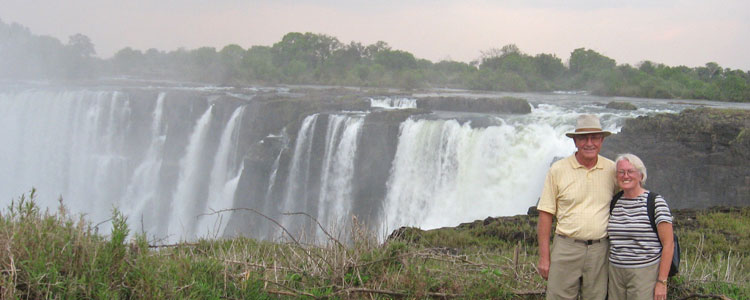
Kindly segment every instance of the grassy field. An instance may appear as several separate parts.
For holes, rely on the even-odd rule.
[[[376,237],[355,225],[346,245],[332,238],[323,246],[305,245],[294,239],[275,243],[243,238],[220,240],[201,240],[196,242],[154,247],[142,236],[131,237],[125,218],[117,211],[113,212],[112,232],[99,235],[83,217],[69,215],[62,206],[55,212],[43,212],[34,202],[34,193],[15,200],[0,216],[0,298],[5,299],[171,299],[178,298],[201,299],[275,299],[279,298],[390,299],[458,298],[463,299],[543,299],[545,283],[536,273],[535,217],[519,216],[481,220],[455,227],[426,231],[413,228],[401,228],[384,243],[378,242]],[[669,280],[669,299],[750,299],[750,208],[726,208],[701,211],[676,211],[675,225],[683,250],[681,273]]]

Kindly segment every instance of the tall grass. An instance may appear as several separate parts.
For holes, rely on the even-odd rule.
[[[0,298],[5,299],[71,298],[76,299],[168,299],[181,298],[220,299],[332,298],[336,299],[447,298],[490,299],[543,298],[545,282],[536,274],[535,264],[537,260],[535,234],[536,218],[525,216],[490,219],[462,225],[456,228],[425,231],[405,227],[383,243],[353,222],[346,244],[332,238],[324,245],[307,245],[294,240],[270,242],[244,238],[206,240],[159,247],[150,245],[143,235],[135,234],[131,239],[125,218],[119,211],[113,210],[112,231],[105,235],[98,234],[82,217],[70,216],[62,204],[54,213],[43,211],[35,204],[35,191],[16,200],[0,216]],[[748,248],[736,248],[743,243],[714,244],[718,235],[745,237],[750,230],[748,209],[695,214],[695,220],[683,227],[676,226],[684,251],[682,273],[670,281],[670,299],[698,295],[722,295],[734,299],[749,299]],[[742,219],[728,226],[726,218]]]

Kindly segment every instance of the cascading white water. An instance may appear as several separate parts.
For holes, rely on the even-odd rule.
[[[195,237],[196,223],[198,215],[202,213],[200,201],[203,200],[198,197],[200,183],[206,176],[200,173],[201,161],[203,157],[205,148],[208,144],[206,140],[211,123],[214,105],[211,105],[200,118],[196,124],[190,137],[187,149],[184,156],[180,160],[180,164],[178,182],[171,203],[171,209],[172,213],[169,218],[168,233],[170,239],[191,239]]]
[[[296,143],[289,174],[287,186],[287,193],[281,208],[282,213],[292,213],[301,212],[308,213],[327,228],[331,226],[340,225],[341,219],[349,217],[352,199],[351,191],[353,172],[357,141],[364,119],[362,115],[342,115],[336,114],[328,115],[328,122],[326,127],[325,144],[322,155],[323,159],[318,174],[313,170],[310,164],[313,155],[314,131],[320,115],[316,114],[307,117],[302,123]],[[289,216],[283,219],[282,224],[286,229],[292,229],[293,234],[309,231],[305,226],[310,226],[309,220],[304,219],[300,216]],[[320,178],[320,184],[317,193],[312,193],[310,185],[312,178]],[[314,239],[321,239],[324,233],[316,231]],[[312,200],[313,195],[317,196]]]
[[[387,188],[381,232],[387,233],[402,226],[413,226],[429,229],[446,226],[454,226],[460,223],[488,217],[525,213],[529,207],[535,205],[540,194],[545,174],[553,158],[567,156],[576,151],[573,142],[563,134],[572,130],[579,112],[553,105],[540,105],[528,115],[499,116],[500,125],[483,128],[472,128],[469,123],[459,124],[455,119],[421,120],[407,120],[401,124],[398,146]],[[606,129],[618,133],[622,121],[628,116],[609,112],[593,112],[601,118]]]
[[[344,222],[340,219],[349,217],[352,199],[352,180],[354,173],[355,157],[360,130],[364,122],[364,118],[360,116],[333,115],[329,117],[329,123],[326,140],[325,158],[322,167],[320,194],[317,219],[325,226],[331,228]]]
[[[226,103],[240,103],[213,98],[207,101],[218,104],[203,111],[205,97],[183,102],[172,98],[175,93],[95,91],[26,90],[0,93],[0,139],[6,143],[0,150],[0,201],[4,209],[11,200],[36,186],[40,206],[55,210],[58,195],[73,213],[84,213],[94,225],[109,219],[113,208],[120,208],[128,217],[131,232],[146,232],[149,237],[192,240],[197,237],[221,235],[231,214],[221,214],[222,222],[216,223],[216,216],[200,217],[204,213],[233,206],[241,174],[267,178],[269,184],[254,192],[264,199],[263,207],[275,214],[279,212],[305,212],[316,218],[329,229],[351,216],[352,211],[368,213],[383,208],[381,219],[367,221],[382,224],[383,233],[407,225],[429,228],[454,225],[487,217],[522,213],[536,202],[547,169],[553,158],[569,155],[574,151],[573,144],[563,133],[572,130],[578,113],[587,112],[599,115],[606,130],[617,132],[625,119],[672,108],[672,104],[643,101],[638,111],[613,111],[595,103],[605,100],[594,99],[578,103],[564,103],[539,98],[531,114],[490,116],[483,114],[441,112],[416,116],[402,123],[387,187],[375,186],[387,197],[354,199],[369,183],[354,177],[357,164],[368,159],[358,147],[358,140],[384,137],[362,135],[366,113],[332,112],[310,115],[304,119],[294,139],[283,140],[282,152],[267,157],[273,170],[263,174],[241,163],[241,159],[250,149],[238,149],[239,145],[258,145],[256,141],[248,141],[241,120],[247,115],[244,103],[230,114],[221,113]],[[295,227],[305,216],[279,217],[283,225],[296,233],[310,228]],[[415,100],[406,98],[403,104],[391,99],[385,104],[372,103],[374,107],[410,107]],[[488,123],[497,125],[473,128],[464,121],[497,118]],[[101,232],[107,232],[107,222],[99,226]],[[150,98],[137,98],[144,93]]]
[[[312,149],[312,142],[314,138],[314,130],[319,115],[315,114],[306,117],[301,125],[295,145],[293,157],[291,162],[290,173],[288,177],[286,195],[280,209],[284,212],[295,211],[307,211],[307,185],[309,177],[309,166]]]
[[[269,201],[271,198],[275,184],[282,155],[288,149],[289,139],[287,135],[286,126],[282,131],[277,137],[281,138],[283,144],[282,144],[281,148],[272,165],[271,169],[271,173],[269,177],[269,183],[266,192],[264,200]]]
[[[394,98],[387,97],[383,98],[370,98],[370,106],[374,108],[397,109],[416,108],[417,106],[416,99],[410,98]]]
[[[145,233],[150,238],[161,240],[168,236],[173,241],[222,232],[229,214],[222,215],[222,223],[214,227],[214,221],[195,219],[209,207],[213,209],[230,208],[243,166],[238,159],[239,124],[246,106],[239,106],[227,121],[217,147],[210,147],[209,134],[215,109],[210,107],[194,123],[192,130],[182,134],[173,129],[171,139],[173,145],[187,145],[178,164],[166,166],[175,170],[164,173],[165,151],[168,133],[167,103],[172,108],[182,105],[169,100],[166,92],[154,93],[154,99],[135,99],[141,102],[133,103],[132,94],[114,91],[87,91],[27,90],[0,94],[0,136],[9,145],[0,148],[0,187],[3,198],[0,210],[5,209],[12,199],[26,193],[33,187],[37,189],[37,202],[42,208],[54,210],[59,204],[57,200],[61,197],[65,206],[73,213],[82,213],[103,232],[108,232],[113,209],[117,208],[125,215],[132,233]],[[170,185],[165,185],[170,175],[175,177]],[[217,149],[217,153],[206,153],[212,149]]]
[[[226,221],[231,216],[231,212],[224,214],[207,214],[224,209],[231,209],[233,203],[234,195],[241,172],[243,168],[232,159],[237,156],[238,127],[246,107],[240,107],[235,110],[229,120],[222,134],[216,154],[213,161],[213,166],[210,174],[210,178],[207,201],[198,203],[198,207],[201,208],[204,214],[197,217],[197,229],[196,236],[200,237],[209,236],[214,237],[221,236],[226,225]]]
[[[0,121],[0,139],[9,143],[1,148],[0,163],[4,170],[0,178],[0,187],[3,197],[17,197],[35,187],[39,191],[37,201],[40,206],[53,209],[58,205],[57,200],[60,196],[68,209],[75,213],[85,212],[93,222],[98,223],[109,218],[124,189],[122,183],[128,180],[128,162],[124,154],[125,136],[130,124],[130,101],[119,92],[83,91],[66,92],[29,90],[15,93],[0,94],[0,108],[3,116]]]
[[[282,213],[293,212],[306,212],[310,211],[308,208],[308,184],[310,176],[310,161],[312,154],[313,139],[315,138],[315,129],[319,115],[314,113],[304,119],[298,133],[290,166],[290,171],[287,179],[285,196],[279,208]],[[294,230],[301,226],[305,222],[300,222],[298,218],[286,217],[281,219],[282,226]]]
[[[138,232],[148,232],[153,234],[159,231],[157,220],[161,219],[160,214],[165,213],[157,209],[158,193],[160,182],[159,174],[162,163],[163,150],[166,137],[163,124],[164,103],[167,94],[163,92],[158,95],[156,106],[152,114],[153,119],[151,125],[151,141],[144,159],[136,168],[127,186],[126,191],[120,202],[130,204],[122,206],[123,213],[129,217],[128,220],[129,228]]]

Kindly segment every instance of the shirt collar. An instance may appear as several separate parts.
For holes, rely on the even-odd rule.
[[[573,155],[571,155],[569,160],[571,164],[571,166],[575,169],[579,168],[583,168],[586,169],[586,167],[579,163],[577,160],[574,153]],[[590,170],[597,169],[602,169],[604,168],[602,164],[603,158],[601,155],[597,155],[597,161],[596,165]]]

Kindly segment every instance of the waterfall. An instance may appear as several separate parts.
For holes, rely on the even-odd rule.
[[[237,145],[239,130],[238,126],[245,109],[245,107],[240,107],[235,110],[229,120],[221,136],[217,152],[214,158],[210,178],[207,201],[199,204],[204,213],[211,213],[219,210],[232,208],[234,195],[242,169],[241,165],[238,169],[237,164],[234,160],[237,155]],[[211,235],[212,237],[221,236],[226,225],[226,221],[230,217],[231,212],[225,214],[205,215],[198,217],[197,226],[197,236],[201,237]]]
[[[86,212],[89,219],[97,223],[109,218],[124,188],[122,182],[129,180],[126,137],[130,129],[131,103],[124,94],[118,92],[92,91],[87,90],[59,92],[29,90],[15,93],[0,94],[0,104],[3,117],[0,123],[0,138],[8,143],[2,150],[0,161],[3,171],[1,176],[0,189],[6,199],[17,197],[35,187],[39,191],[37,201],[40,206],[54,209],[58,205],[57,201],[60,196],[65,206],[73,213]]]
[[[290,171],[287,180],[285,196],[280,206],[280,213],[299,212],[305,212],[309,211],[308,188],[310,177],[310,161],[312,157],[313,140],[315,136],[315,129],[319,115],[314,113],[304,119],[300,128],[296,141],[293,155],[290,166]],[[292,217],[288,216],[281,218],[281,225],[290,230],[298,230],[305,227],[308,222],[301,221],[298,217]],[[298,231],[291,234],[299,234]]]
[[[410,98],[394,98],[387,97],[383,98],[370,98],[370,106],[374,108],[397,109],[416,108],[417,104],[416,99]]]
[[[11,200],[36,187],[40,207],[55,211],[60,196],[71,213],[81,213],[106,234],[113,208],[119,208],[127,217],[131,231],[169,242],[223,236],[228,221],[237,234],[257,234],[270,239],[279,237],[278,227],[255,215],[234,213],[204,215],[216,210],[235,207],[234,199],[243,200],[242,207],[254,207],[272,217],[297,236],[321,242],[321,233],[306,216],[278,216],[279,212],[303,212],[317,219],[324,227],[344,232],[353,213],[384,234],[402,226],[417,226],[425,229],[448,226],[493,216],[520,214],[537,203],[547,169],[554,158],[573,154],[575,145],[563,133],[573,130],[576,118],[581,112],[598,114],[606,130],[617,133],[627,119],[657,112],[677,113],[681,105],[654,99],[643,99],[636,111],[616,111],[599,104],[611,99],[591,97],[581,101],[568,99],[566,95],[527,94],[533,105],[531,114],[513,115],[439,111],[414,115],[398,124],[412,112],[387,110],[417,106],[415,98],[377,97],[370,100],[373,112],[330,111],[313,113],[313,106],[290,109],[295,103],[199,90],[126,88],[122,91],[50,88],[46,89],[0,89],[0,138],[5,144],[0,151],[0,210],[5,209]],[[301,112],[311,113],[298,121]]]
[[[281,148],[272,165],[271,169],[271,173],[269,177],[269,182],[264,200],[268,203],[270,202],[275,185],[281,158],[284,152],[288,150],[289,138],[286,131],[286,126],[278,137],[282,139],[282,144]],[[263,210],[268,212],[268,206]]]
[[[315,128],[320,115],[316,114],[307,117],[303,122],[296,142],[287,184],[287,192],[281,212],[301,212],[306,213],[315,218],[326,228],[341,227],[343,221],[349,217],[352,200],[351,192],[357,142],[364,119],[361,115],[350,115],[336,114],[328,115],[328,121],[325,128],[324,146],[321,153],[314,152],[315,134]],[[286,216],[281,223],[294,234],[309,234],[312,239],[321,240],[324,234],[318,231],[317,225],[302,216]],[[323,157],[319,170],[311,164],[314,157]]]
[[[575,149],[573,144],[563,136],[570,122],[561,122],[557,128],[548,124],[529,122],[532,118],[511,118],[500,125],[483,128],[472,128],[469,123],[460,124],[455,120],[408,120],[401,124],[398,146],[391,175],[387,184],[388,190],[384,205],[385,233],[402,226],[416,226],[428,229],[446,226],[454,226],[463,222],[495,216],[525,213],[528,207],[535,205],[548,167],[553,157],[570,155]]]
[[[321,183],[317,218],[320,223],[329,228],[342,224],[341,218],[349,217],[352,199],[351,193],[354,170],[357,141],[361,127],[364,122],[364,118],[341,115],[330,115],[326,139],[326,145],[321,177]]]
[[[214,105],[211,105],[200,118],[196,124],[190,137],[188,146],[185,154],[180,160],[179,176],[178,183],[171,202],[171,209],[172,213],[169,219],[168,234],[173,235],[182,233],[182,236],[170,236],[170,239],[192,239],[195,235],[196,224],[197,218],[203,211],[199,209],[201,198],[199,197],[200,189],[200,182],[204,180],[205,174],[201,174],[201,161],[204,155],[204,149],[207,145],[206,140],[210,127]]]
[[[165,212],[155,209],[160,181],[159,174],[162,163],[162,153],[166,136],[163,129],[163,115],[166,93],[162,92],[158,96],[156,105],[152,114],[151,133],[151,141],[144,159],[136,168],[130,180],[125,193],[120,202],[129,204],[122,206],[123,213],[129,217],[128,222],[132,231],[141,232],[148,232],[152,234],[158,232],[158,220],[161,214]]]
[[[319,115],[316,114],[305,117],[301,126],[296,140],[294,152],[291,163],[291,166],[287,182],[286,194],[281,207],[281,212],[302,211],[307,211],[307,198],[309,174],[309,166],[312,153],[312,144],[314,137],[314,130]]]

